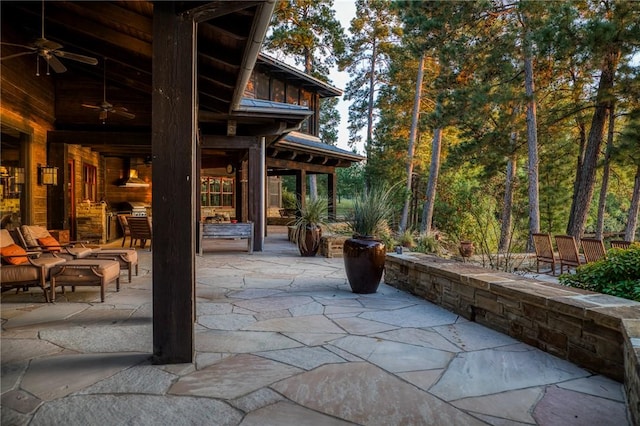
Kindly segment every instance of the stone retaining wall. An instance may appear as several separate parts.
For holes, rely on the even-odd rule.
[[[489,270],[476,266],[418,253],[398,254],[388,253],[386,258],[385,283],[417,295],[469,319],[501,332],[571,362],[624,383],[629,408],[636,425],[640,423],[640,304],[629,300],[521,277],[513,274]]]

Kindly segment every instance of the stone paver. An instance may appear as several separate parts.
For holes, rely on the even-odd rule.
[[[282,234],[270,230],[264,252],[247,253],[243,250],[226,251],[224,242],[210,242],[204,256],[196,256],[196,312],[194,364],[151,365],[152,343],[151,251],[139,251],[140,274],[118,292],[108,289],[105,303],[99,303],[98,289],[86,287],[57,297],[56,304],[43,304],[41,292],[2,293],[1,378],[2,394],[1,425],[176,425],[199,424],[232,425],[504,425],[629,425],[622,384],[592,373],[382,283],[376,295],[356,295],[349,290],[342,259],[302,258]],[[506,280],[500,273],[495,280]]]

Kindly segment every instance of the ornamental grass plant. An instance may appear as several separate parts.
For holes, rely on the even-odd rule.
[[[371,187],[355,197],[353,204],[353,210],[347,220],[348,225],[353,234],[359,236],[368,237],[377,236],[383,232],[386,226],[387,221],[393,211],[392,192],[393,187]]]

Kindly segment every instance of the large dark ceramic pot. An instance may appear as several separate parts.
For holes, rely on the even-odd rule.
[[[376,293],[383,273],[385,262],[386,252],[384,243],[369,236],[360,236],[354,235],[354,237],[346,240],[343,246],[343,256],[347,277],[353,292],[363,294]]]
[[[310,225],[306,226],[304,231],[300,237],[305,239],[305,243],[304,245],[298,240],[298,246],[301,256],[306,257],[312,257],[316,255],[319,249],[320,245],[321,236],[322,232],[320,227],[316,226]]]

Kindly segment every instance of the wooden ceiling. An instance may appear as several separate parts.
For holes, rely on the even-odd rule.
[[[59,57],[68,71],[61,73],[52,72],[50,77],[45,76],[46,63],[40,58],[41,78],[53,78],[55,90],[55,131],[50,142],[79,143],[90,146],[106,155],[125,155],[150,153],[152,73],[153,3],[146,1],[89,2],[47,1],[44,5],[44,34],[46,39],[61,44],[63,51],[92,57],[98,59],[97,66]],[[250,50],[261,42],[261,36],[256,36],[256,27],[266,27],[273,6],[264,1],[241,1],[231,2],[222,0],[210,2],[177,2],[178,10],[199,20],[197,40],[198,86],[199,109],[209,118],[202,124],[210,134],[225,134],[227,121],[241,96],[241,83],[247,67],[253,67],[253,63],[246,63]],[[41,36],[42,2],[0,2],[2,21],[2,42],[29,46]],[[99,120],[99,110],[83,107],[82,104],[99,105],[106,93],[106,101],[117,107],[125,108],[136,117],[130,120],[110,112],[105,121]],[[18,66],[35,71],[38,55],[31,54],[2,61],[3,66]],[[2,45],[2,57],[26,51],[23,47]],[[238,126],[241,130],[245,122],[239,122]]]

